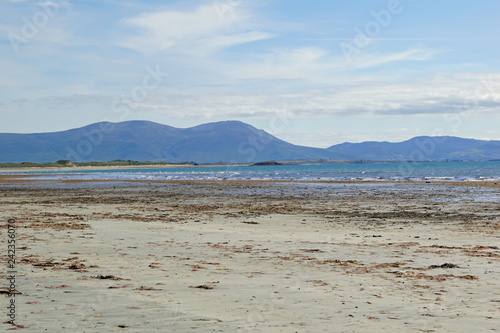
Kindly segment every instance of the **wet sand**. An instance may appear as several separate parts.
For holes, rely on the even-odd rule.
[[[15,218],[17,227],[17,268],[16,323],[21,331],[127,332],[482,332],[499,330],[500,322],[500,192],[497,185],[418,183],[343,182],[321,183],[222,181],[108,182],[41,182],[1,177],[0,184],[1,220]],[[7,229],[2,222],[0,241],[6,253]],[[1,266],[6,267],[6,256],[2,256]],[[3,323],[5,329],[16,327]],[[0,276],[7,286],[6,275]]]

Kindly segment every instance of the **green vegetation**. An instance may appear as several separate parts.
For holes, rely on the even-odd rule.
[[[169,165],[174,163],[166,162],[158,162],[144,161],[122,160],[113,160],[115,161],[101,162],[85,162],[75,163],[75,166],[131,166],[152,165]]]
[[[1,163],[0,168],[29,168],[36,167],[40,168],[57,167],[70,167],[93,166],[98,167],[121,166],[132,166],[161,165],[169,165],[174,164],[169,162],[161,162],[143,161],[121,160],[117,160],[105,162],[73,162],[69,160],[60,160],[56,162],[46,163],[34,163],[30,162],[14,163]],[[193,165],[193,163],[185,162],[187,163],[179,163],[182,164]]]

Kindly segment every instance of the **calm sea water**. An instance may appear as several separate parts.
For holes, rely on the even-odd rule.
[[[389,180],[467,180],[471,181],[494,180],[500,180],[500,161],[489,161],[487,162],[459,162],[381,163],[359,164],[313,165],[286,166],[206,167],[195,167],[143,169],[97,170],[75,171],[64,171],[18,172],[9,174],[41,174],[43,179],[74,179],[97,180],[103,179],[120,180],[219,180],[227,179],[234,180],[242,179],[255,180]]]

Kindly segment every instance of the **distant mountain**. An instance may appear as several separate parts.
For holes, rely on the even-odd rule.
[[[0,163],[12,162],[16,163],[27,162],[46,163],[64,159],[77,162],[124,160],[147,161],[157,161],[211,163],[221,162],[240,163],[252,163],[277,160],[325,160],[334,159],[367,160],[455,160],[500,159],[500,141],[484,141],[451,137],[418,137],[399,143],[380,142],[344,143],[324,149],[307,147],[290,144],[254,127],[239,121],[226,121],[205,124],[190,128],[182,129],[147,121],[128,121],[118,123],[102,122],[71,130],[49,133],[21,134],[0,133]]]
[[[347,159],[364,160],[471,160],[500,159],[500,141],[486,141],[446,136],[431,137],[427,136],[420,136],[400,143],[380,142],[345,143],[329,147],[327,150],[335,154],[340,155]]]
[[[118,123],[100,122],[83,127],[61,132],[33,134],[0,134],[0,163],[11,162],[32,162],[43,163],[66,159],[76,162],[95,161],[108,161],[117,159],[143,161],[162,161],[179,162],[192,161],[200,163],[215,163],[220,161],[236,163],[251,163],[269,160],[315,159],[338,158],[335,154],[323,149],[306,147],[290,144],[254,127],[239,121],[229,121],[210,123],[186,129],[182,129],[147,121],[129,121]]]

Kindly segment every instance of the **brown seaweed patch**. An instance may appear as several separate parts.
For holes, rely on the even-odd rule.
[[[102,275],[100,274],[96,276],[90,276],[91,278],[96,279],[108,279],[117,281],[121,280],[125,280],[123,278],[117,277],[113,275]]]
[[[300,251],[312,253],[315,252],[320,253],[325,252],[319,249],[300,249]]]
[[[389,273],[395,274],[399,278],[422,279],[431,281],[442,282],[453,278],[469,280],[478,280],[478,276],[470,275],[458,276],[451,274],[429,275],[424,273],[409,271],[394,271]]]
[[[377,264],[375,263],[371,268],[380,269],[386,268],[393,267],[395,268],[400,267],[408,264],[400,262],[395,262],[393,263],[385,263]]]
[[[214,281],[216,282],[210,282],[205,284],[194,286],[189,286],[189,288],[201,289],[208,290],[215,289],[217,284],[220,282],[218,281]]]

